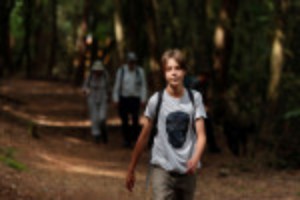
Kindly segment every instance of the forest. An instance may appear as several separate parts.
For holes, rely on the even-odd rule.
[[[145,70],[148,88],[148,97],[165,86],[160,66],[161,55],[167,49],[177,48],[183,51],[187,59],[188,72],[186,78],[194,79],[205,78],[205,97],[212,123],[216,142],[220,148],[220,152],[215,153],[208,152],[204,159],[209,166],[203,170],[204,180],[199,179],[200,185],[205,188],[205,181],[209,181],[208,190],[200,189],[199,200],[202,193],[205,199],[255,199],[296,199],[300,197],[300,137],[299,133],[300,127],[300,1],[296,0],[176,0],[168,1],[146,0],[141,1],[119,0],[81,0],[77,1],[57,0],[0,0],[0,168],[5,179],[9,184],[0,181],[0,199],[39,199],[43,196],[47,199],[84,199],[90,195],[90,199],[98,199],[99,195],[106,199],[123,199],[115,194],[120,190],[124,199],[142,199],[143,187],[137,188],[137,196],[131,196],[120,188],[111,189],[107,185],[114,184],[118,187],[123,187],[122,173],[126,170],[131,151],[120,149],[119,120],[113,106],[109,107],[108,131],[111,132],[108,146],[95,147],[90,144],[88,120],[84,97],[80,91],[84,81],[88,75],[95,60],[101,60],[109,74],[113,85],[117,69],[126,61],[127,52],[135,52],[138,58],[137,62]],[[264,193],[265,188],[255,181],[257,174],[270,174],[270,184],[280,183],[290,185],[291,191],[280,189]],[[97,193],[96,189],[73,192],[83,183],[71,176],[78,173],[92,189],[103,177],[104,189]],[[90,170],[74,166],[87,157],[78,148],[85,148],[91,155],[85,162],[92,162],[95,166]],[[232,175],[236,184],[240,180],[242,185],[239,191],[220,189]],[[32,148],[36,148],[39,158],[29,156]],[[257,189],[247,190],[246,184],[256,184]],[[210,175],[222,179],[220,183],[210,180]],[[58,181],[53,185],[48,185],[47,178]],[[146,174],[146,164],[140,171],[142,177]],[[64,169],[58,172],[53,169],[56,164]],[[39,178],[28,178],[39,173],[43,175]],[[282,183],[275,174],[282,176]],[[104,193],[107,188],[112,196]],[[43,186],[35,188],[40,181]],[[58,190],[54,185],[63,185]],[[106,172],[100,172],[104,165]],[[105,157],[108,161],[102,161],[101,157]],[[70,179],[64,177],[67,172]],[[210,166],[216,171],[209,171]],[[112,157],[118,159],[116,164]],[[247,182],[248,174],[251,181]],[[79,157],[71,158],[75,154]]]

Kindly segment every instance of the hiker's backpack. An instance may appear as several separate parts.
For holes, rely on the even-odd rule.
[[[140,69],[140,67],[136,66],[135,70],[136,76],[137,77],[135,81],[136,81],[135,84],[136,85],[141,85],[142,79]],[[119,94],[120,97],[122,92],[123,87],[121,86],[123,86],[122,82],[123,84],[124,75],[125,71],[123,65],[120,70],[121,70],[120,79]]]
[[[92,75],[92,71],[90,71],[89,74],[87,83],[87,87],[90,87],[91,85]],[[108,76],[107,71],[104,70],[101,76],[103,76],[105,80],[106,85],[107,84]]]
[[[152,128],[148,142],[148,146],[150,149],[153,145],[154,139],[157,134],[157,132],[158,118],[161,106],[163,99],[163,94],[165,89],[164,89],[158,92],[158,99],[155,110],[155,114],[154,116]],[[188,93],[189,98],[192,103],[193,107],[194,107],[195,102],[194,101],[194,96],[192,90],[188,88],[186,88]],[[193,127],[195,132],[195,124]],[[194,121],[194,117],[192,120]]]

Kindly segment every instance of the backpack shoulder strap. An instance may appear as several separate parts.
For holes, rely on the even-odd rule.
[[[193,129],[196,135],[196,126],[194,120],[195,122],[195,116],[196,112],[195,109],[196,111],[195,104],[194,95],[192,90],[190,88],[186,88],[188,93],[189,99],[191,100],[193,107],[194,112],[193,110],[193,115],[192,119],[194,123],[193,124]]]
[[[153,122],[154,127],[155,126],[157,125],[158,117],[162,101],[163,94],[164,90],[162,90],[158,92],[158,100],[156,105],[155,114]]]
[[[125,69],[124,71],[124,65],[123,67],[122,65],[120,70],[121,70],[120,74],[121,72],[120,77],[119,91],[119,95],[120,97],[122,92],[123,86],[122,88],[123,84],[124,74]]]
[[[155,136],[157,135],[157,128],[158,118],[162,102],[163,98],[163,94],[164,90],[162,90],[158,92],[157,103],[155,108],[155,112],[153,121],[152,128],[150,135],[150,137],[148,141],[148,147],[151,148],[153,144]]]
[[[141,67],[137,66],[136,67],[135,72],[136,76],[135,83],[136,85],[140,85],[142,83],[141,80],[142,82],[142,77],[141,72],[142,74],[141,69]]]
[[[120,80],[123,81],[124,75],[124,70],[125,72],[124,67],[123,65],[120,70],[121,70]]]
[[[194,107],[195,102],[194,97],[194,95],[191,89],[190,88],[186,88],[188,93],[188,95]]]

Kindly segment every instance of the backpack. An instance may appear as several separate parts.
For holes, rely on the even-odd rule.
[[[158,129],[157,131],[158,118],[162,102],[163,98],[163,95],[164,89],[158,92],[158,99],[155,110],[155,114],[154,116],[152,129],[150,135],[150,137],[148,141],[148,146],[150,149],[153,145],[154,139],[157,134]],[[194,96],[192,90],[188,88],[186,88],[188,93],[189,98],[192,103],[193,107],[194,107],[195,103],[194,100]],[[193,127],[193,128],[195,132],[195,124]],[[195,120],[193,119],[192,119],[193,121]]]
[[[92,78],[92,71],[90,71],[88,76],[87,87],[90,87],[90,83]],[[106,71],[104,69],[102,76],[104,76],[104,77],[106,84],[107,86],[108,84],[107,83],[108,79],[108,75]]]
[[[136,74],[136,78],[137,76],[136,81],[136,83],[134,84],[139,85],[141,84],[141,78],[142,80],[141,75],[141,74],[138,66],[137,65],[135,70]],[[121,94],[123,87],[121,86],[123,86],[122,82],[123,84],[124,74],[124,67],[122,67],[121,70],[120,81],[119,92],[119,96],[121,96]]]

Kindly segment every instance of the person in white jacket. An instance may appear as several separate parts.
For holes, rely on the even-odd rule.
[[[87,99],[91,121],[91,132],[94,139],[96,143],[100,143],[101,140],[104,144],[108,142],[106,127],[107,101],[108,93],[109,80],[109,76],[107,72],[104,68],[103,64],[100,60],[96,60],[93,64],[89,75],[86,79],[84,83],[83,90],[87,98]]]
[[[140,107],[145,105],[147,93],[146,81],[145,74],[143,68],[137,65],[137,57],[135,53],[129,52],[127,56],[127,63],[121,66],[118,70],[116,74],[115,82],[113,90],[113,99],[114,103],[118,109],[120,118],[122,122],[123,146],[127,148],[131,147],[133,142],[136,140],[139,134],[139,113]],[[129,126],[129,116],[131,116],[132,122],[132,126]]]

